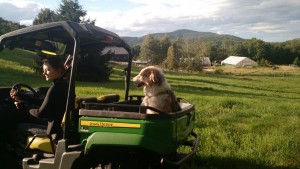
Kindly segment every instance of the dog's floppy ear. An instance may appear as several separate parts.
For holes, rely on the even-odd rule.
[[[151,72],[149,77],[150,83],[151,85],[155,84],[160,85],[163,79],[162,75],[160,74],[159,70],[153,69],[151,69]]]

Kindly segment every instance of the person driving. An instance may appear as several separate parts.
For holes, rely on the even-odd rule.
[[[25,112],[26,116],[17,127],[18,133],[22,133],[23,141],[29,136],[37,134],[56,134],[55,140],[59,140],[63,135],[61,124],[64,113],[65,112],[69,85],[67,80],[63,77],[66,71],[65,66],[63,61],[60,57],[56,56],[57,57],[50,57],[43,60],[43,75],[47,81],[52,81],[52,84],[48,90],[44,99],[40,107],[36,109],[28,109],[24,111],[24,108],[21,108],[20,105],[21,98],[17,94],[16,90],[12,89],[10,92],[11,97],[14,101],[17,108],[24,113]],[[40,118],[47,119],[47,127],[38,123],[31,123],[37,121],[34,119],[41,119]]]

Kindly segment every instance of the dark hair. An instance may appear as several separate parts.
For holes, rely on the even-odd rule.
[[[47,63],[52,67],[55,69],[64,69],[64,64],[63,60],[59,57],[49,57],[45,59],[43,59],[43,62],[44,64]]]

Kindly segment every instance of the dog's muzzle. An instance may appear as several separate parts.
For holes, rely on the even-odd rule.
[[[145,85],[145,83],[144,82],[140,82],[136,84],[137,87],[141,87]]]
[[[133,78],[132,81],[137,87],[141,87],[145,85],[145,83],[144,82],[139,80],[137,76]]]

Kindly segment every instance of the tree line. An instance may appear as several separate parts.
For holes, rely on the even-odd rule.
[[[0,19],[0,35],[7,33],[11,31],[26,27],[27,26],[22,25],[19,23],[14,22],[10,21],[8,21],[4,19],[1,16]]]
[[[300,39],[296,39],[284,42],[265,42],[262,40],[254,38],[246,40],[242,42],[237,42],[227,38],[223,38],[221,42],[208,42],[200,38],[196,39],[182,39],[178,38],[172,42],[167,34],[160,38],[156,38],[149,33],[144,39],[141,45],[136,45],[132,47],[133,54],[135,59],[146,61],[153,65],[159,65],[171,70],[180,68],[190,71],[196,71],[201,70],[204,65],[203,62],[207,56],[212,62],[219,62],[230,56],[245,56],[255,61],[262,66],[293,64],[299,66],[300,50]]]

